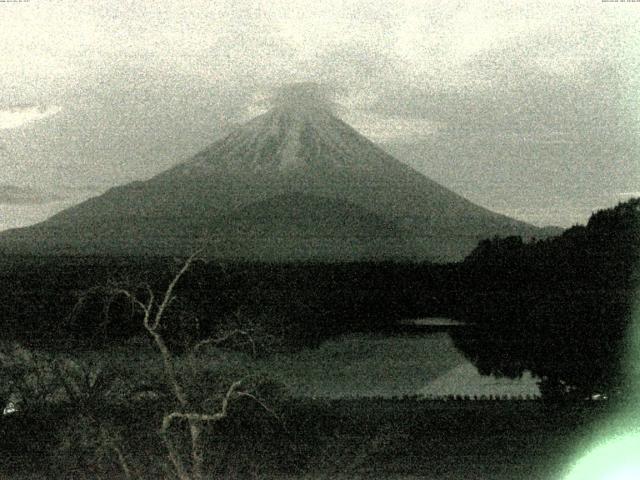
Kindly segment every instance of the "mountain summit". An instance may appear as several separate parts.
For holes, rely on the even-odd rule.
[[[340,119],[324,103],[281,102],[267,112],[242,125],[192,158],[146,181],[119,186],[64,211],[37,225],[0,233],[0,248],[10,252],[92,254],[183,254],[190,251],[199,237],[206,235],[212,238],[212,254],[227,258],[254,260],[298,260],[427,259],[439,261],[457,260],[467,254],[481,239],[498,235],[541,235],[539,229],[478,206],[424,176],[391,156]]]
[[[334,170],[359,172],[365,170],[385,170],[398,162],[322,106],[292,104],[276,107],[244,124],[221,141],[217,142],[171,172],[180,171],[184,172],[195,171],[212,174],[275,174],[306,173],[311,175]]]

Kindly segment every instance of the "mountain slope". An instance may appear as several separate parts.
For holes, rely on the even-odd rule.
[[[477,206],[398,161],[325,109],[306,106],[281,106],[253,119],[190,159],[146,181],[121,186],[66,210],[37,225],[0,234],[0,246],[6,250],[51,253],[182,254],[192,249],[197,237],[206,233],[213,237],[213,248],[220,256],[255,259],[316,259],[337,260],[365,258],[411,258],[449,260],[462,258],[483,238],[499,235],[521,234],[527,236],[540,234],[537,228]]]

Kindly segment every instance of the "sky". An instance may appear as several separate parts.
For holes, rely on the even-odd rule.
[[[592,212],[640,194],[640,2],[584,1],[366,1],[153,1],[42,1],[0,2],[0,230],[39,222],[58,211],[119,184],[147,179],[201,150],[233,126],[265,110],[265,100],[284,85],[297,82],[314,82],[331,95],[341,117],[375,142],[422,173],[487,208],[539,225],[569,226],[586,222]]]

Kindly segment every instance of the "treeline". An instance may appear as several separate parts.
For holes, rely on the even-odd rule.
[[[283,340],[286,348],[314,346],[333,336],[354,331],[395,331],[398,319],[428,315],[442,315],[451,309],[452,295],[460,290],[448,287],[455,266],[399,263],[355,263],[239,264],[225,265],[212,261],[194,264],[181,280],[177,290],[178,301],[173,304],[170,314],[176,317],[169,323],[176,329],[169,337],[178,343],[187,341],[187,337],[212,335],[224,323],[258,324]],[[99,286],[114,285],[122,286],[142,296],[146,294],[146,282],[157,291],[162,291],[181,263],[171,258],[49,257],[5,257],[0,260],[0,316],[4,339],[13,339],[37,347],[74,344],[96,347],[144,333],[139,316],[123,296],[112,301]]]
[[[527,369],[544,380],[541,385],[544,396],[583,396],[591,393],[624,391],[626,362],[633,336],[630,330],[635,292],[640,283],[639,267],[640,245],[640,199],[635,199],[592,215],[586,226],[574,226],[555,238],[527,243],[516,237],[482,241],[460,266],[466,294],[455,306],[456,316],[473,324],[473,328],[455,334],[456,343],[483,372],[515,377]]]

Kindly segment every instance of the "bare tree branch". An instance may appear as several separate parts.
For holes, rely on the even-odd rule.
[[[116,445],[112,443],[112,447],[116,454],[120,465],[124,472],[126,480],[131,480],[132,478],[131,470],[125,458],[121,449]]]
[[[162,302],[153,316],[153,308],[155,301],[155,296],[153,291],[149,285],[145,284],[148,295],[146,303],[141,300],[129,290],[122,288],[112,288],[110,291],[113,296],[122,295],[129,299],[132,303],[141,309],[144,314],[143,324],[145,328],[152,337],[161,354],[167,379],[177,400],[184,409],[188,404],[188,399],[185,391],[178,379],[178,377],[171,354],[162,336],[158,331],[162,321],[165,311],[176,298],[173,292],[180,278],[186,273],[203,249],[201,248],[188,257],[178,272],[173,278],[167,287],[162,298]]]
[[[176,398],[183,408],[188,406],[188,399],[186,393],[178,379],[178,377],[171,354],[162,337],[156,330],[150,328],[146,328],[154,340],[161,354],[166,376]]]
[[[254,395],[248,392],[240,391],[236,394],[241,397],[246,397],[251,399],[261,406],[261,407],[275,418],[284,425],[284,423],[282,419],[277,413],[261,400]]]
[[[189,256],[172,280],[166,290],[162,301],[160,304],[156,313],[154,321],[152,325],[155,330],[159,325],[165,310],[175,298],[173,295],[173,290],[180,279],[187,271],[203,251],[203,246]]]
[[[185,413],[181,412],[172,412],[164,416],[162,424],[161,433],[164,439],[168,449],[170,458],[181,480],[189,478],[182,461],[170,437],[169,430],[174,419],[183,419],[189,421],[189,426],[191,438],[191,456],[192,474],[193,478],[199,480],[203,478],[203,472],[204,454],[203,445],[200,437],[202,433],[201,424],[209,422],[216,422],[221,420],[227,416],[229,403],[233,395],[240,386],[243,381],[236,381],[229,388],[222,401],[221,410],[215,414],[197,413],[189,412]]]
[[[119,296],[125,297],[130,303],[133,309],[139,309],[144,315],[143,326],[152,338],[161,356],[164,368],[165,379],[178,403],[177,409],[164,415],[160,431],[168,452],[169,461],[179,480],[204,480],[204,460],[205,446],[202,438],[204,423],[218,422],[227,417],[231,400],[238,397],[246,397],[251,399],[279,421],[283,421],[268,405],[251,393],[239,390],[243,380],[236,381],[231,384],[222,398],[219,411],[213,413],[199,412],[195,402],[190,399],[176,366],[176,359],[169,349],[162,334],[164,318],[169,308],[177,299],[175,289],[180,280],[204,251],[203,247],[197,250],[186,259],[171,280],[162,294],[157,297],[148,283],[141,284],[132,290],[117,284],[112,284],[99,290],[109,295],[111,300]],[[256,342],[251,334],[257,329],[252,324],[245,328],[240,322],[241,316],[239,310],[235,315],[239,326],[216,337],[199,341],[191,348],[190,359],[195,361],[195,353],[204,346],[209,345],[219,346],[238,336],[244,337],[250,345],[254,356],[257,352]],[[184,457],[174,443],[170,428],[176,420],[187,421],[191,442],[190,460]],[[113,443],[113,448],[127,478],[131,478],[132,473],[121,450]],[[76,394],[73,383],[64,382],[64,386],[70,396]],[[82,296],[77,306],[80,308],[88,295],[97,289],[93,289]],[[80,380],[91,381],[88,376]]]
[[[169,459],[175,470],[176,475],[178,476],[179,480],[190,480],[190,477],[177,449],[174,444],[168,432],[164,431],[161,431],[161,434],[167,448]]]
[[[236,329],[227,333],[220,337],[212,338],[205,339],[195,344],[192,350],[195,354],[197,350],[207,345],[212,345],[217,346],[229,340],[233,337],[238,336],[243,336],[247,337],[248,341],[252,346],[252,350],[254,357],[256,354],[256,347],[255,342],[252,336],[248,331],[240,329]]]
[[[111,295],[115,296],[122,295],[129,299],[133,304],[137,306],[142,310],[145,315],[145,327],[148,322],[148,319],[150,315],[154,300],[153,292],[149,289],[149,298],[146,304],[142,302],[139,298],[126,289],[120,288],[115,288],[110,290]]]
[[[242,380],[238,380],[231,385],[223,398],[220,412],[212,414],[188,412],[172,412],[164,416],[162,424],[162,429],[163,433],[168,431],[174,419],[182,419],[201,422],[216,422],[221,420],[227,416],[230,400],[242,383]]]
[[[132,480],[133,478],[132,470],[127,461],[122,450],[118,445],[116,441],[110,433],[102,426],[100,426],[100,434],[102,443],[109,447],[113,450],[116,455],[118,462],[124,473],[127,480]],[[92,418],[94,421],[96,420]]]

